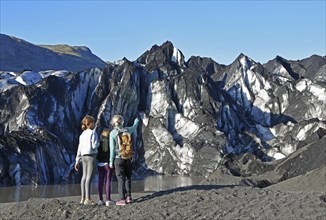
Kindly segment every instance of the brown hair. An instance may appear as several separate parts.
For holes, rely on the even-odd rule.
[[[82,130],[91,129],[93,129],[94,125],[94,123],[95,119],[91,116],[89,115],[87,115],[83,118],[81,128],[82,126]]]
[[[104,129],[101,134],[101,144],[103,152],[107,152],[109,148],[108,138],[110,133],[110,130],[108,129]]]
[[[108,137],[110,133],[110,130],[108,129],[104,129],[101,134],[101,136],[106,137]]]

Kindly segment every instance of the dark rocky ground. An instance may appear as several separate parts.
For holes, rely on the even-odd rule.
[[[0,203],[0,219],[103,219],[107,218],[112,219],[274,219],[290,220],[313,219],[324,219],[326,211],[326,165],[323,166],[263,188],[253,186],[254,179],[262,181],[263,177],[266,177],[267,173],[253,177],[243,177],[231,175],[219,168],[215,173],[208,178],[202,181],[200,185],[176,188],[152,193],[141,193],[133,194],[134,203],[122,207],[118,206],[89,206],[79,205],[79,196],[50,199],[31,198],[26,201],[14,203]],[[118,194],[113,194],[112,199],[118,200]],[[98,195],[93,195],[93,200],[96,201]],[[312,164],[307,163],[306,170]],[[270,179],[275,179],[275,176],[270,176]],[[302,158],[299,154],[298,159]]]
[[[90,206],[78,205],[79,197],[68,197],[52,199],[40,199],[32,198],[27,201],[15,203],[4,203],[0,204],[0,219],[284,219],[324,219],[326,211],[326,197],[325,192],[315,191],[311,188],[301,191],[299,181],[295,181],[294,188],[298,191],[290,191],[272,188],[266,188],[262,189],[243,186],[213,185],[199,185],[179,188],[147,194],[133,194],[135,202],[126,206]],[[112,199],[117,199],[116,193]],[[325,168],[323,174],[325,178]],[[94,194],[93,199],[97,198]]]

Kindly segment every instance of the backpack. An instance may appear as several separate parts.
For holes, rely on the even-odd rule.
[[[117,150],[120,155],[121,158],[126,159],[131,159],[132,157],[132,147],[131,134],[125,129],[120,129],[122,130],[118,130],[117,141]]]

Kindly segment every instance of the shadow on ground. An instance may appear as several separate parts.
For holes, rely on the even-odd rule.
[[[237,186],[234,185],[191,185],[193,186],[180,187],[172,189],[156,192],[152,194],[140,197],[134,200],[135,203],[143,202],[147,200],[154,199],[154,198],[164,196],[178,192],[181,192],[193,190],[211,190],[224,188],[228,187],[232,188]]]

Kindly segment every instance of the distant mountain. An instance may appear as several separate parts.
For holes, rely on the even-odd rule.
[[[56,45],[35,45],[33,44],[18,38],[0,34],[0,71],[9,71],[20,72],[26,70],[38,71],[47,70],[58,70],[79,71],[95,67],[104,68],[107,64],[98,57],[92,53],[90,49],[86,47],[80,46]]]

